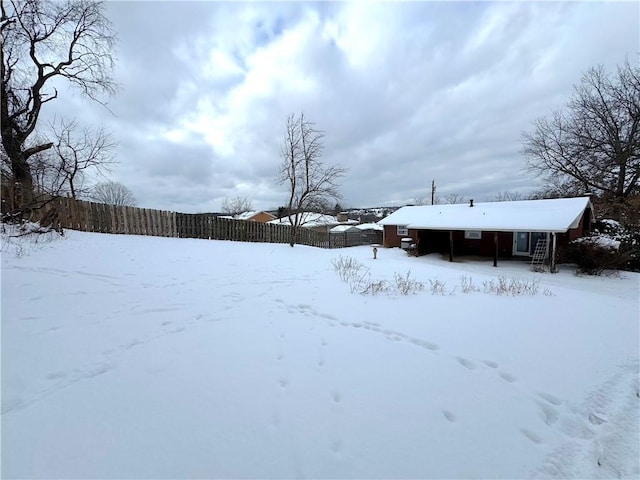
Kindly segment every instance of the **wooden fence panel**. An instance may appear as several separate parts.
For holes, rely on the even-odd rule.
[[[142,234],[142,230],[141,217],[142,209],[139,209],[131,207],[130,208],[134,224],[134,229],[132,233],[138,235]]]
[[[102,226],[103,219],[98,204],[92,203],[94,202],[89,202],[86,206],[86,210],[87,214],[86,217],[88,221],[88,230],[96,232],[103,233],[103,224]]]
[[[129,234],[130,234],[130,220],[128,215],[128,211],[127,207],[123,206],[117,208],[121,211],[122,215],[122,219],[123,231],[120,233]]]
[[[130,207],[125,207],[127,213],[128,221],[129,225],[127,233],[131,235],[136,235],[137,233],[137,229],[136,212],[134,208]]]
[[[161,214],[160,219],[161,217],[161,222],[162,236],[166,237],[170,237],[171,235],[170,218],[170,212],[166,211],[162,211]]]
[[[118,233],[117,222],[116,214],[115,211],[115,207],[112,205],[105,205],[105,207],[108,211],[110,222],[110,229],[111,233]]]
[[[156,236],[160,236],[162,235],[162,231],[160,223],[160,211],[156,209],[152,210],[153,223],[153,227],[154,235]]]
[[[156,219],[156,214],[155,216],[156,211],[153,209],[148,209],[147,212],[149,224],[149,230],[148,235],[157,236]]]

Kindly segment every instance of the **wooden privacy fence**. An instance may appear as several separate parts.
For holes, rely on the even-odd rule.
[[[330,248],[341,248],[355,246],[377,244],[383,244],[383,231],[375,231],[367,230],[369,231],[353,232],[348,232],[330,233]]]
[[[291,236],[291,227],[287,225],[278,225],[223,218],[210,214],[188,214],[133,207],[121,207],[72,199],[64,197],[55,197],[46,202],[43,207],[36,211],[34,220],[56,228],[63,228],[91,232],[156,236],[273,243],[289,243]],[[298,233],[296,243],[325,248],[330,247],[329,233],[302,228]]]

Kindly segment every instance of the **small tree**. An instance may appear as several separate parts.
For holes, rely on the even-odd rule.
[[[554,111],[550,118],[535,120],[533,132],[523,134],[524,153],[527,158],[529,168],[551,184],[550,192],[564,192],[564,196],[590,192],[607,197],[618,209],[615,217],[619,217],[627,198],[640,193],[640,68],[632,67],[628,61],[618,68],[616,76],[609,76],[602,67],[592,68],[583,75],[581,85],[574,87],[574,92],[565,109]]]
[[[306,120],[303,113],[298,117],[292,115],[287,118],[285,137],[280,151],[283,159],[280,170],[279,182],[288,188],[288,201],[286,207],[292,229],[290,244],[293,248],[305,219],[304,211],[323,210],[331,199],[337,200],[341,198],[338,182],[346,173],[346,169],[336,166],[324,166],[321,160],[324,133],[316,129],[314,124]]]
[[[450,193],[445,195],[443,199],[436,203],[447,204],[460,204],[465,203],[469,200],[463,195],[455,193]]]
[[[429,197],[422,195],[424,196],[419,196],[414,198],[412,204],[415,206],[422,206],[431,205],[431,200]],[[434,202],[437,203],[439,202],[437,200],[434,196]]]
[[[221,211],[227,215],[233,216],[244,212],[251,211],[253,207],[252,201],[246,197],[241,197],[239,196],[231,199],[225,198],[222,203]]]
[[[136,201],[131,190],[121,183],[110,181],[97,184],[93,189],[90,197],[93,201],[110,205],[119,206],[135,206]]]
[[[500,192],[494,197],[493,201],[498,202],[518,201],[527,199],[524,195],[519,192],[510,191],[509,189],[504,191]]]
[[[59,194],[67,185],[70,196],[75,199],[90,192],[88,188],[84,188],[85,176],[90,170],[100,175],[108,171],[110,166],[115,163],[111,152],[115,145],[111,136],[102,128],[94,129],[87,127],[79,130],[77,120],[67,121],[63,119],[51,124],[52,135],[57,139],[52,149],[41,153],[45,155],[50,152],[52,157],[49,163],[50,175],[54,177],[59,185],[59,191],[49,192],[53,194]]]

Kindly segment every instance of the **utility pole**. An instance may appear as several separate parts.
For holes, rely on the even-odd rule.
[[[431,195],[431,205],[434,205],[435,195],[436,188],[435,184],[435,180],[432,180]]]

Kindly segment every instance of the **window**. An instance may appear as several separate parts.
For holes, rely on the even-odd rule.
[[[466,230],[464,235],[465,239],[481,239],[482,235],[482,232],[480,231],[472,231]]]
[[[408,235],[408,230],[406,225],[398,225],[397,228],[397,235],[400,236],[404,236]]]

